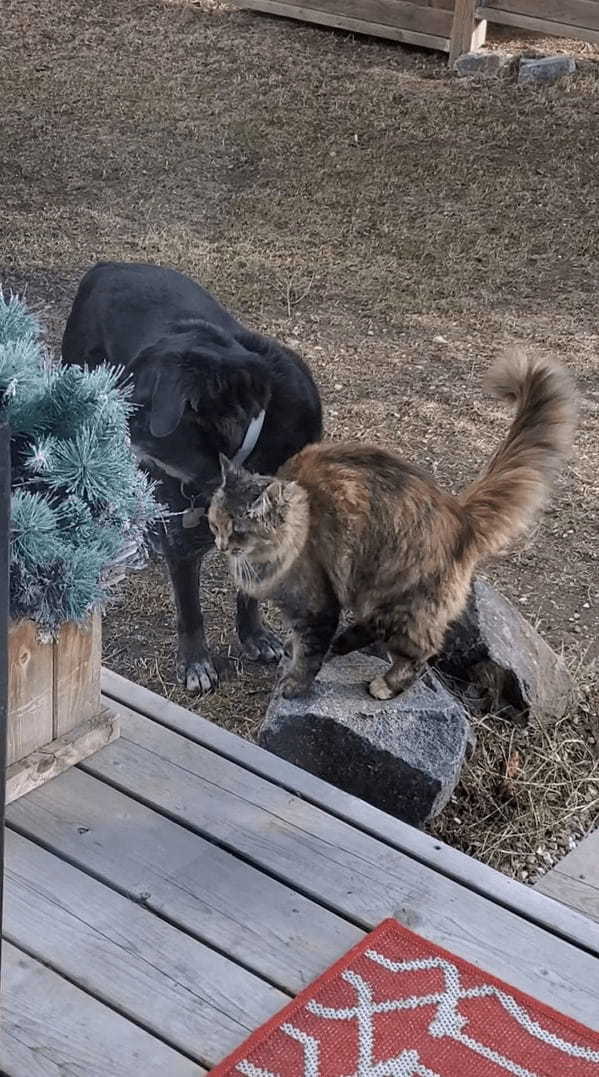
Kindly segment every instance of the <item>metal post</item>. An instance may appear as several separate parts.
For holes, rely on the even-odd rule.
[[[10,432],[8,423],[0,420],[0,980],[2,968],[2,925],[4,865],[4,835],[8,717],[8,640],[9,618],[9,535],[10,513]]]

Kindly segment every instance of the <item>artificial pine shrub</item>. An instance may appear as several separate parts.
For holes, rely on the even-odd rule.
[[[127,564],[139,564],[144,552],[144,535],[151,524],[158,520],[159,508],[147,477],[137,468],[129,440],[127,419],[132,407],[127,387],[119,383],[120,372],[105,366],[89,371],[52,363],[41,342],[40,323],[17,296],[6,299],[0,291],[0,408],[11,430],[11,529],[10,612],[12,619],[31,618],[50,636],[66,621],[82,622],[107,596],[107,590]]]

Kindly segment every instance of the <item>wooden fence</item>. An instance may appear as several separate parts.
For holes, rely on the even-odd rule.
[[[240,5],[245,8],[421,46],[448,52],[450,65],[463,53],[479,47],[484,43],[487,21],[561,36],[599,42],[599,0],[482,0],[408,0],[240,0]]]
[[[240,4],[245,8],[380,37],[450,53],[451,60],[484,41],[484,24],[475,24],[475,0],[389,0],[240,0]]]
[[[599,0],[487,0],[483,0],[476,12],[478,18],[523,29],[570,38],[577,38],[593,43],[599,43]]]

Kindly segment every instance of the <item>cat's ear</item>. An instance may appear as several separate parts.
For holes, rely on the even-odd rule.
[[[222,481],[226,484],[227,479],[237,473],[237,469],[228,457],[222,453],[219,453],[219,459]]]
[[[275,478],[266,488],[253,503],[250,510],[250,514],[253,518],[262,519],[266,518],[271,511],[284,505],[290,501],[293,491],[296,486],[295,482],[285,482]]]

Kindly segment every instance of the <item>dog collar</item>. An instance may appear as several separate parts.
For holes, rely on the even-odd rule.
[[[266,412],[262,409],[259,414],[250,421],[241,445],[232,459],[232,464],[242,465],[251,454],[256,445],[261,433]],[[185,529],[195,528],[199,524],[201,519],[207,515],[207,510],[195,504],[196,496],[187,494],[185,490],[185,483],[181,481],[181,494],[190,501],[190,507],[184,511],[182,518],[182,524]]]
[[[256,417],[251,420],[246,431],[242,444],[233,457],[231,462],[235,465],[242,465],[251,454],[255,447],[262,431],[265,415],[264,408]]]

